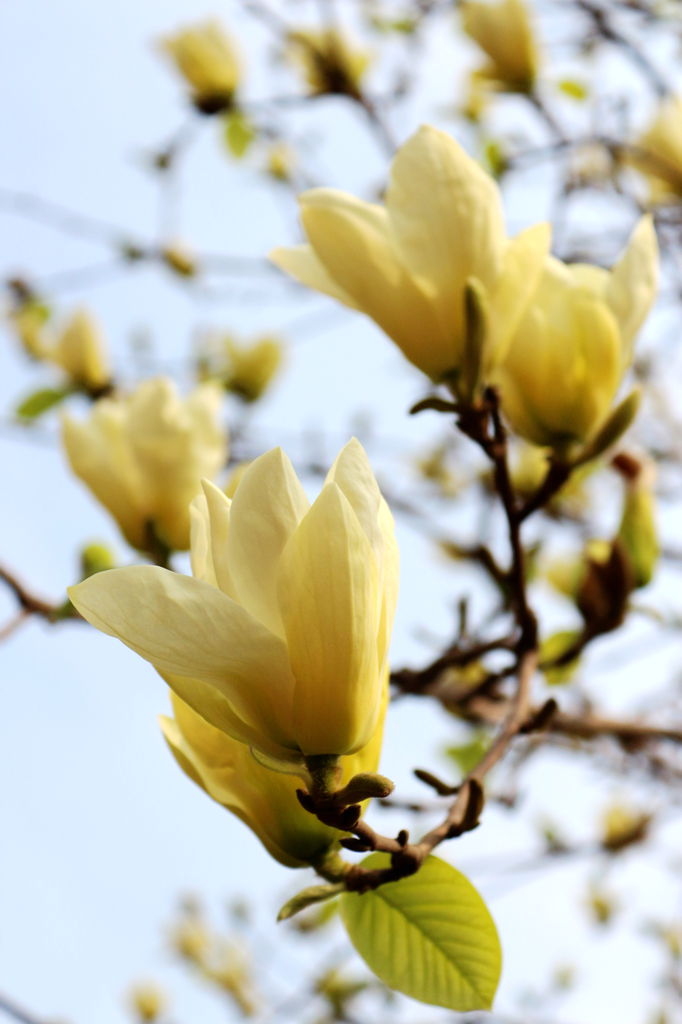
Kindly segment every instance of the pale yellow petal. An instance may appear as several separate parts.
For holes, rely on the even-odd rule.
[[[520,0],[500,0],[496,3],[465,0],[461,7],[464,31],[491,57],[490,74],[513,88],[525,89],[530,87],[537,73],[539,57],[527,6]]]
[[[378,661],[380,667],[385,664],[388,656],[399,590],[399,578],[400,562],[399,549],[395,533],[393,516],[385,500],[382,498],[378,513],[379,524],[384,540],[384,549],[381,570],[381,587],[382,595],[378,639]]]
[[[216,800],[235,814],[256,834],[272,856],[291,867],[301,866],[320,855],[336,838],[338,833],[321,823],[301,807],[295,794],[301,782],[294,776],[272,771],[260,764],[246,745],[237,742],[214,728],[175,695],[172,702],[175,721],[161,719],[164,734],[181,767],[196,781]]]
[[[226,594],[236,600],[237,596],[236,588],[230,572],[228,561],[228,537],[230,528],[231,510],[231,501],[222,491],[209,481],[202,480],[203,495],[206,501],[209,520],[208,527],[210,536],[209,541],[211,548],[211,558],[218,587]]]
[[[172,548],[183,549],[189,545],[189,504],[200,489],[200,478],[214,476],[226,458],[226,440],[218,419],[220,396],[216,386],[204,385],[184,400],[180,399],[173,382],[165,377],[143,382],[128,401],[126,424],[127,437],[144,483],[144,502],[159,534]]]
[[[283,629],[277,596],[277,568],[284,547],[310,506],[304,491],[288,458],[279,447],[255,459],[243,474],[232,501],[227,548],[230,572],[240,603],[273,632],[282,635]]]
[[[378,570],[378,584],[377,595],[379,602],[378,662],[381,666],[385,657],[391,633],[397,598],[399,571],[399,557],[392,514],[381,494],[365,452],[359,441],[354,438],[341,451],[327,475],[327,482],[335,482],[348,500],[372,546]]]
[[[301,196],[302,221],[309,239],[318,257],[331,277],[351,298],[357,307],[372,318],[399,346],[408,359],[429,375],[440,378],[456,360],[456,342],[451,323],[442,324],[432,299],[432,282],[417,282],[402,266],[394,249],[387,214],[383,207],[365,202],[334,189],[315,189]]]
[[[243,773],[230,760],[212,768],[205,763],[200,754],[188,741],[174,720],[165,716],[159,716],[159,721],[165,741],[182,771],[214,800],[240,819],[261,841],[270,855],[285,866],[294,868],[306,866],[308,862],[293,856],[272,838],[272,829],[267,830],[268,819],[263,816],[275,808],[268,807],[267,802],[243,777]],[[299,808],[294,808],[294,814],[299,813]],[[308,815],[313,823],[314,818]]]
[[[190,506],[190,559],[193,576],[214,586],[218,586],[213,563],[208,505],[204,494],[195,496]]]
[[[326,483],[333,482],[337,484],[349,502],[374,549],[379,550],[383,540],[378,523],[378,512],[381,499],[381,494],[364,449],[356,438],[352,438],[344,447],[335,460],[326,477]]]
[[[264,754],[276,761],[285,762],[293,760],[300,763],[300,755],[272,739],[268,734],[250,724],[238,715],[229,700],[214,686],[197,679],[170,673],[160,673],[175,695],[215,729],[239,742],[256,747]]]
[[[607,304],[592,292],[579,285],[572,271],[556,260],[549,259],[536,297],[523,318],[500,372],[503,407],[515,430],[534,444],[553,446],[586,441],[602,423],[616,394],[622,374],[621,347],[618,325]]]
[[[279,590],[281,610],[295,679],[294,718],[298,743],[305,754],[347,753],[363,746],[372,734],[379,712],[381,685],[377,661],[377,585],[377,570],[372,549],[351,506],[335,483],[327,484],[286,546],[280,565]]]
[[[290,728],[293,686],[285,645],[230,598],[207,583],[153,566],[137,566],[98,573],[69,590],[71,600],[84,618],[103,632],[116,637],[163,672],[194,678],[213,685],[229,700],[238,715],[249,724],[259,727],[284,745],[292,744]]]
[[[619,324],[623,343],[623,357],[624,367],[631,363],[633,342],[655,299],[658,285],[658,249],[653,219],[648,215],[640,219],[633,232],[625,250],[611,272],[606,291],[606,299]]]
[[[76,382],[94,390],[101,388],[109,382],[111,375],[106,355],[104,342],[98,324],[85,310],[78,310],[65,326],[49,356],[52,361],[63,368]]]
[[[464,289],[468,278],[474,276],[487,286],[494,281],[500,266],[505,235],[499,190],[492,178],[447,134],[430,126],[423,126],[398,151],[392,165],[386,203],[392,233],[401,263],[429,291],[443,332],[460,339],[464,329]]]
[[[500,273],[489,293],[489,325],[486,346],[486,370],[501,361],[526,309],[538,286],[545,265],[551,239],[551,228],[549,224],[540,223],[525,230],[508,243],[503,255]]]
[[[140,476],[125,436],[125,415],[120,403],[104,399],[97,402],[90,421],[80,423],[67,416],[62,418],[62,441],[72,470],[86,485],[97,499],[117,521],[125,537],[134,548],[145,548],[145,523],[147,513],[142,501]]]
[[[301,283],[331,297],[356,310],[360,308],[346,291],[337,284],[327,271],[310,245],[302,245],[294,247],[280,247],[273,250],[269,255],[270,260],[278,267]]]

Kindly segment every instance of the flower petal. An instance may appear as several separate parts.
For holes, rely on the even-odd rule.
[[[468,277],[477,277],[486,287],[494,281],[500,265],[505,235],[499,191],[494,181],[449,135],[430,126],[423,126],[398,150],[392,166],[390,182],[386,195],[386,205],[399,258],[410,274],[427,283],[443,330],[461,339],[464,329],[464,288]]]
[[[525,230],[508,243],[503,256],[500,273],[489,294],[489,326],[488,330],[486,360],[488,367],[503,360],[505,353],[525,311],[537,288],[545,265],[551,238],[550,224],[540,223]]]
[[[209,481],[202,480],[203,495],[206,502],[208,518],[209,541],[211,553],[211,559],[215,574],[217,585],[223,593],[237,601],[236,589],[230,571],[228,561],[228,538],[231,520],[231,500],[222,491]]]
[[[310,506],[308,500],[289,459],[279,447],[257,458],[246,470],[240,480],[232,502],[227,549],[230,572],[240,603],[254,616],[277,635],[284,634],[277,596],[277,567],[284,547]]]
[[[343,288],[338,285],[330,275],[310,245],[301,245],[293,247],[280,247],[273,250],[269,255],[270,260],[281,269],[303,284],[336,299],[346,305],[354,309],[360,308]]]
[[[213,685],[226,697],[239,717],[285,745],[291,742],[290,730],[293,684],[285,645],[241,607],[220,591],[204,582],[153,566],[137,566],[106,571],[91,577],[69,590],[70,599],[85,619],[102,631],[119,639],[163,672],[194,678]]]
[[[125,411],[122,404],[103,398],[96,404],[89,422],[80,423],[65,415],[62,420],[62,439],[72,470],[87,486],[102,505],[114,516],[127,540],[133,547],[145,548],[145,520],[149,513],[143,502],[141,477],[125,438]]]
[[[213,685],[194,678],[163,672],[161,676],[177,696],[199,716],[217,730],[236,741],[251,747],[256,747],[275,762],[301,762],[301,755],[278,743],[267,734],[251,725],[238,715],[229,700]]]
[[[356,438],[352,438],[343,448],[332,465],[326,477],[326,483],[335,482],[348,500],[373,548],[378,549],[381,545],[382,539],[377,520],[379,506],[382,496],[363,447]]]
[[[451,322],[445,327],[439,323],[431,297],[404,269],[397,259],[391,240],[388,218],[383,207],[365,202],[333,189],[315,189],[301,196],[301,210],[303,225],[316,254],[333,280],[350,296],[357,308],[371,317],[399,346],[408,359],[429,375],[440,377],[454,362]]]
[[[620,326],[623,348],[624,368],[630,365],[634,340],[656,297],[658,281],[658,248],[652,216],[648,215],[641,218],[631,236],[627,247],[612,270],[606,290],[606,299]]]
[[[382,496],[363,447],[356,438],[352,438],[338,455],[327,476],[327,482],[335,482],[348,500],[372,546],[379,574],[377,593],[380,603],[379,616],[380,620],[378,654],[379,664],[383,663],[391,633],[397,599],[399,572],[399,554],[395,535],[393,518],[389,508]]]
[[[359,749],[371,738],[380,709],[381,685],[377,654],[377,638],[379,601],[377,597],[378,574],[372,549],[348,501],[335,482],[326,485],[290,540],[281,558],[279,582],[280,606],[285,627],[291,663],[296,680],[294,703],[294,721],[298,744],[305,754],[343,754]]]
[[[194,577],[217,587],[217,584],[211,549],[211,539],[208,506],[205,494],[195,496],[190,505],[190,557],[192,572]]]

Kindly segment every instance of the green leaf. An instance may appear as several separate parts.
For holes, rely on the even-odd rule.
[[[240,111],[236,110],[229,113],[225,120],[225,139],[228,150],[237,159],[241,159],[248,151],[256,135],[255,129],[251,121]]]
[[[454,760],[464,777],[472,770],[481,759],[490,745],[490,734],[485,730],[476,730],[470,739],[465,743],[449,747],[445,751],[446,755]]]
[[[62,402],[70,394],[70,389],[66,388],[57,389],[47,388],[38,390],[22,400],[15,410],[18,417],[25,420],[32,420],[39,417],[50,409]]]
[[[580,636],[580,632],[573,630],[555,632],[542,641],[540,652],[540,664],[548,684],[553,686],[568,684],[572,679],[579,665],[579,656],[565,662],[561,661],[564,655],[568,653]],[[557,661],[562,662],[556,665],[546,664]]]
[[[329,885],[317,885],[306,888],[287,901],[280,910],[277,916],[277,921],[280,922],[289,918],[313,905],[330,899],[338,895],[344,888],[343,882]]]
[[[508,169],[509,165],[509,161],[501,143],[497,140],[493,139],[488,139],[485,143],[483,156],[488,169],[493,177],[500,178]]]
[[[461,1012],[490,1008],[497,988],[501,967],[501,950],[495,925],[482,898],[467,878],[446,862],[431,855],[415,875],[385,885],[361,895],[347,892],[341,898],[341,915],[353,945],[372,971],[388,986],[425,1003],[441,1006]],[[387,866],[390,862],[387,855],[375,853],[365,859],[361,866],[371,869]]]

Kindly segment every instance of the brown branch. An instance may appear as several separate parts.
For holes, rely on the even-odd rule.
[[[50,622],[54,622],[58,615],[59,607],[44,600],[29,592],[17,578],[4,567],[0,566],[0,579],[7,585],[14,595],[20,607],[26,615],[36,615]]]
[[[574,715],[558,711],[549,724],[550,731],[577,738],[590,739],[607,736],[615,739],[627,747],[637,747],[651,742],[666,741],[682,744],[682,725],[675,727],[659,726],[635,720],[621,719],[590,713],[583,715]]]
[[[443,672],[450,668],[463,668],[477,661],[486,654],[496,650],[511,651],[515,650],[515,641],[509,637],[502,637],[486,641],[482,641],[468,645],[453,644],[428,666],[420,670],[406,668],[398,670],[391,674],[391,683],[402,693],[419,693],[424,691],[439,679]],[[471,692],[470,686],[467,691]]]
[[[461,409],[458,422],[460,429],[484,451],[492,463],[495,488],[500,500],[506,518],[511,552],[511,563],[507,575],[513,608],[520,632],[517,648],[518,655],[536,646],[537,636],[537,624],[527,599],[525,581],[525,556],[522,543],[520,527],[522,521],[508,466],[506,433],[501,418],[498,393],[494,388],[487,388],[481,402]]]
[[[527,600],[524,556],[518,505],[508,467],[506,433],[501,420],[497,392],[489,387],[481,400],[459,409],[459,425],[463,432],[479,445],[492,462],[495,485],[506,518],[511,552],[511,562],[507,575],[518,633],[516,638],[506,638],[469,649],[454,647],[421,674],[421,683],[436,677],[454,662],[467,663],[500,646],[515,653],[515,664],[507,674],[515,673],[517,678],[514,696],[505,704],[505,713],[493,742],[473,769],[456,789],[456,797],[442,822],[415,843],[410,843],[407,831],[402,829],[395,838],[381,835],[360,818],[361,806],[337,807],[333,806],[333,793],[317,786],[313,775],[312,793],[298,793],[302,805],[329,825],[351,833],[353,837],[341,839],[341,846],[354,851],[380,851],[390,855],[390,864],[384,868],[369,870],[359,865],[334,867],[334,880],[342,880],[349,891],[364,892],[413,874],[440,843],[477,827],[484,802],[483,783],[490,770],[502,759],[517,736],[538,725],[544,727],[555,710],[554,703],[548,704],[534,713],[530,712],[531,687],[538,661],[536,618]],[[398,684],[410,684],[409,676],[399,672],[393,679]]]
[[[21,1024],[48,1024],[46,1022],[19,1006],[19,1005],[0,993],[0,1012],[13,1019]]]
[[[606,9],[589,0],[576,0],[576,6],[590,17],[597,35],[619,48],[637,67],[650,84],[659,97],[667,95],[670,90],[667,84],[657,69],[644,53],[612,23]]]

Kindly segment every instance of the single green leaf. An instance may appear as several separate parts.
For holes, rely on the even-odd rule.
[[[579,656],[566,661],[561,660],[569,652],[579,638],[580,633],[574,630],[558,631],[546,637],[542,642],[540,650],[540,664],[548,684],[553,686],[568,684],[572,679],[579,665]],[[559,664],[549,664],[553,662],[559,662]]]
[[[488,169],[493,177],[499,178],[508,170],[509,164],[508,158],[501,143],[497,140],[493,139],[488,139],[485,143],[483,156]]]
[[[252,122],[240,111],[236,110],[227,114],[225,122],[225,139],[229,152],[237,159],[241,159],[247,152],[255,138],[256,132]]]
[[[462,1012],[490,1008],[497,988],[501,967],[501,949],[495,925],[484,901],[468,879],[448,863],[431,855],[416,874],[360,895],[348,892],[341,897],[341,915],[353,945],[372,971],[389,987],[424,1002]],[[387,866],[388,855],[375,853],[365,859],[361,866],[371,869]]]
[[[66,388],[59,389],[45,388],[32,393],[22,400],[15,410],[18,417],[25,420],[35,419],[64,400],[71,391]]]
[[[447,748],[445,752],[456,764],[464,777],[472,770],[481,759],[490,745],[490,734],[485,730],[476,730],[468,741],[462,744],[452,746]]]
[[[313,905],[330,899],[342,892],[344,887],[342,882],[328,885],[317,885],[306,888],[295,895],[284,904],[277,915],[277,922],[285,920]]]

